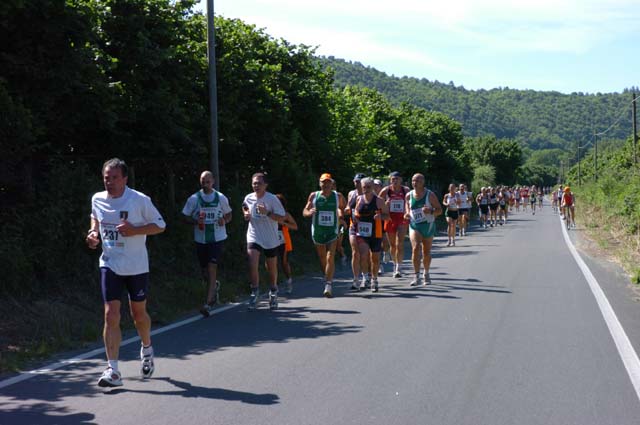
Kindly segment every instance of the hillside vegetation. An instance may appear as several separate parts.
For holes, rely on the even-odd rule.
[[[630,88],[622,93],[598,94],[548,92],[511,89],[507,87],[488,90],[468,90],[451,82],[447,84],[422,78],[394,77],[358,62],[350,62],[330,56],[318,58],[323,65],[333,70],[335,82],[339,87],[348,85],[369,87],[381,91],[395,106],[405,102],[427,109],[444,113],[462,124],[463,135],[472,137],[493,136],[499,139],[509,139],[517,141],[526,149],[534,150],[553,149],[575,152],[576,142],[591,138],[594,128],[600,132],[617,120],[621,112],[628,110],[632,97]],[[607,136],[612,139],[625,139],[629,136],[630,115],[626,115]]]

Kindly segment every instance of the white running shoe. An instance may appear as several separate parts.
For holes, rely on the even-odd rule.
[[[103,387],[117,387],[123,385],[120,372],[116,371],[109,367],[104,370],[98,382],[98,386]]]
[[[402,277],[402,276],[399,270],[395,270],[393,276],[394,278],[398,278]]]
[[[379,267],[379,272],[378,270],[379,275],[383,274],[384,272],[385,271],[383,265],[382,267],[382,263]]]
[[[410,286],[412,286],[412,287],[421,285],[422,281],[420,277],[416,277],[415,279],[410,282]]]
[[[332,284],[326,282],[323,294],[324,297],[328,298],[332,298]]]
[[[270,291],[269,294],[269,306],[271,310],[274,310],[278,308],[278,292],[276,291]]]
[[[293,290],[293,288],[292,279],[288,279],[285,283],[285,293],[289,295],[292,294]]]
[[[372,282],[372,286],[371,288],[372,292],[378,292],[379,288],[378,280],[374,278]]]
[[[428,274],[427,272],[424,279],[423,286],[431,285],[430,284],[432,283],[429,272]]]
[[[140,355],[141,359],[141,376],[146,379],[151,378],[154,372],[154,364],[153,351],[145,356],[143,353],[144,348],[141,347]]]
[[[210,317],[214,309],[214,305],[204,304],[202,308],[199,310],[203,317]]]
[[[256,290],[251,292],[248,305],[248,310],[256,310],[259,299],[259,290]]]

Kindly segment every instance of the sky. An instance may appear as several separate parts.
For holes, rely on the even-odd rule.
[[[454,84],[472,90],[505,87],[526,90],[595,93],[609,93],[640,86],[640,0],[350,0],[215,0],[215,13],[226,18],[237,18],[256,26],[275,38],[283,38],[292,43],[317,47],[316,54],[356,61],[397,77],[407,76]],[[198,9],[206,11],[206,0],[201,0]]]

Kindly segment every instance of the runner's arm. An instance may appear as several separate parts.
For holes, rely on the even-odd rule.
[[[429,201],[434,211],[433,212],[434,217],[436,217],[442,214],[443,210],[441,205],[436,195],[432,192],[429,195]]]
[[[298,226],[295,220],[291,214],[287,212],[284,219],[283,219],[281,223],[291,230],[298,230]]]
[[[315,208],[313,208],[313,201],[315,196],[315,192],[313,192],[309,195],[307,203],[304,208],[303,211],[303,217],[308,218],[312,217],[315,213]]]

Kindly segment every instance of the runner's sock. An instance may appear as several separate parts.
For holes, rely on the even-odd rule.
[[[114,371],[118,371],[118,360],[108,360],[108,367],[112,368]]]

